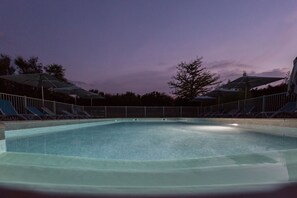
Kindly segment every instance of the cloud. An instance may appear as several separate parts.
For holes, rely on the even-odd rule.
[[[284,22],[288,24],[296,24],[297,22],[297,8],[294,10],[296,11],[289,14],[288,15],[285,19]]]
[[[91,89],[97,89],[106,93],[123,93],[127,91],[130,91],[138,94],[142,94],[150,92],[155,91],[170,93],[170,89],[167,83],[176,72],[176,66],[170,66],[172,67],[163,68],[165,69],[160,71],[152,70],[142,71],[124,74],[102,80],[98,80],[92,83],[87,83],[79,81],[71,81],[75,84],[79,86],[88,90]],[[233,80],[242,76],[244,70],[249,75],[258,76],[285,77],[286,73],[288,72],[288,68],[276,68],[268,70],[260,71],[256,71],[256,66],[246,64],[233,61],[218,61],[210,63],[206,66],[211,72],[216,73],[220,75],[220,79],[224,84],[229,80]]]
[[[274,68],[266,70],[258,71],[257,70],[258,66],[250,64],[242,63],[237,61],[227,60],[220,60],[222,61],[217,61],[206,63],[206,67],[212,72],[218,74],[222,83],[226,83],[229,80],[233,80],[242,76],[244,71],[245,72],[249,75],[254,76],[277,77],[285,77],[289,70],[289,69],[284,67],[280,68]]]
[[[206,63],[206,67],[210,69],[216,70],[218,69],[222,69],[229,68],[227,69],[236,68],[241,68],[239,69],[248,68],[253,68],[254,66],[252,65],[240,63],[236,61],[228,60],[220,60],[222,61],[217,61]]]
[[[274,69],[261,72],[251,72],[251,75],[261,76],[270,77],[285,77],[286,75],[289,71],[287,68],[276,68],[278,69]]]
[[[239,77],[242,76],[242,75],[244,71],[248,72],[252,70],[252,69],[256,67],[253,65],[247,64],[232,60],[218,60],[220,61],[207,62],[205,63],[205,67],[211,72],[216,74],[220,76],[220,79],[223,83],[228,81],[229,80],[234,80],[234,79]]]

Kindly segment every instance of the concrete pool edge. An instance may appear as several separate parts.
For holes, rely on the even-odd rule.
[[[0,123],[0,153],[6,152],[6,148],[5,133],[5,127],[4,125]]]
[[[242,195],[242,193],[248,194],[247,192],[252,194],[257,193],[261,194],[265,193],[275,192],[276,190],[284,188],[288,186],[295,186],[296,188],[297,183],[293,182],[279,182],[275,183],[253,184],[224,185],[202,186],[196,186],[180,187],[176,186],[168,187],[152,187],[148,188],[144,187],[133,188],[133,187],[128,188],[120,187],[105,187],[88,186],[68,185],[64,185],[25,183],[4,183],[0,182],[0,189],[3,188],[9,189],[13,191],[38,192],[42,194],[42,197],[44,197],[44,193],[49,194],[56,195],[60,198],[62,194],[67,196],[66,197],[96,197],[136,197],[177,197],[182,196],[191,198],[196,196],[205,198],[205,196],[217,198],[217,195],[223,195],[223,197],[234,197],[238,198],[237,194]]]

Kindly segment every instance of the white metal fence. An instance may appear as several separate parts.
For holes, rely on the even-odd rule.
[[[159,117],[198,117],[213,113],[226,112],[234,110],[238,111],[243,110],[245,106],[250,105],[254,106],[253,113],[274,112],[281,108],[288,102],[297,101],[297,96],[286,96],[286,93],[281,93],[242,100],[222,104],[218,104],[210,106],[162,106],[82,106],[46,100],[45,100],[43,104],[41,99],[27,97],[3,93],[0,93],[0,99],[6,100],[10,101],[18,113],[23,114],[28,114],[26,107],[30,106],[40,107],[44,106],[57,114],[62,114],[62,110],[66,110],[73,113],[77,112],[77,110],[83,110],[97,117],[113,118],[120,117],[124,118]]]
[[[270,113],[275,112],[277,111],[287,103],[290,102],[295,102],[297,101],[297,97],[293,95],[287,96],[287,94],[285,93],[279,93],[275,94],[269,95],[259,97],[251,98],[244,100],[235,101],[227,103],[220,104],[204,107],[200,107],[199,110],[199,116],[204,115],[208,113],[214,113],[223,111],[227,112],[232,110],[234,109],[239,111],[243,110],[245,106],[253,106],[253,113],[257,114],[258,113]]]

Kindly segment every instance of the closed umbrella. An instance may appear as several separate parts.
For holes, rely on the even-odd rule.
[[[105,98],[101,96],[92,92],[87,91],[81,88],[74,85],[70,87],[53,88],[50,90],[57,92],[66,94],[71,95],[75,97],[75,103],[76,101],[76,97],[83,98],[90,98],[91,100],[91,107],[92,105],[92,100],[95,99],[103,99]]]
[[[203,95],[195,97],[192,101],[195,102],[200,102],[201,104],[202,107],[202,103],[205,102],[216,100],[216,97],[209,96]]]
[[[217,98],[213,97],[204,95],[200,96],[195,97],[193,101],[203,102],[206,101],[214,100]]]
[[[205,95],[194,97],[196,98],[192,101],[204,102],[202,101],[209,101],[214,100],[218,98],[218,102],[219,101],[221,96],[227,96],[225,95],[235,94],[239,92],[239,90],[229,89],[225,89],[220,88],[216,89],[205,94]]]
[[[297,95],[297,57],[296,57],[293,63],[293,67],[290,78],[288,84],[288,94],[292,94],[293,93]]]

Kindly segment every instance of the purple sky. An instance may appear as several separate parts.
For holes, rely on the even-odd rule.
[[[175,67],[179,62],[192,60],[198,56],[204,56],[204,64],[210,71],[220,74],[222,80],[233,79],[241,76],[243,71],[253,75],[284,76],[292,67],[292,61],[297,55],[297,0],[291,0],[180,0],[108,0],[104,1],[96,0],[0,0],[0,53],[8,54],[13,58],[20,55],[26,58],[37,55],[43,64],[56,63],[62,64],[66,69],[66,77],[73,81],[79,81],[84,88],[95,88],[108,93],[131,91],[141,94],[152,91],[170,92],[167,83],[175,72]]]

